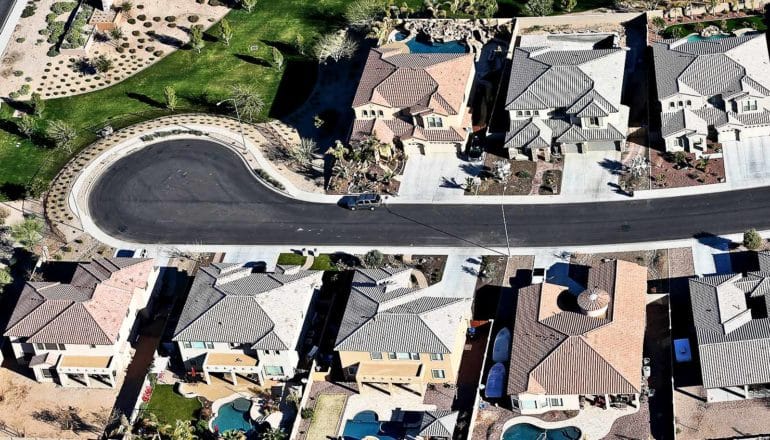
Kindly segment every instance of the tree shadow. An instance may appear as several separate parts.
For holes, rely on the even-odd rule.
[[[0,194],[9,200],[20,200],[24,198],[26,194],[26,190],[24,186],[20,184],[14,183],[6,182],[0,185]]]
[[[325,27],[334,28],[342,27],[345,23],[345,19],[341,14],[333,12],[330,8],[325,8],[318,4],[314,4],[313,6],[305,6],[301,11],[304,15],[304,20],[312,21],[323,22]]]
[[[698,242],[702,244],[713,248],[718,250],[727,251],[735,247],[735,246],[731,240],[706,232],[699,232],[693,236]]]
[[[621,161],[606,158],[597,163],[603,168],[609,171],[613,175],[618,175],[622,174],[624,167],[625,167]]]
[[[141,94],[133,92],[127,92],[126,95],[127,97],[131,98],[155,108],[161,108],[159,109],[166,108],[164,104],[146,95]]]
[[[155,34],[154,38],[161,44],[162,44],[179,49],[183,47],[185,43],[181,40],[175,37],[169,35],[159,34]]]
[[[199,108],[207,112],[213,113],[224,114],[228,113],[227,109],[216,105],[216,102],[212,100],[210,96],[204,91],[197,94],[184,96],[185,99],[192,104],[193,107]]]
[[[256,57],[250,55],[240,54],[235,54],[235,57],[243,61],[248,63],[265,67],[272,67],[272,64],[266,60]]]
[[[302,105],[308,98],[314,89],[317,79],[318,72],[317,65],[314,61],[303,59],[292,59],[287,62],[270,111],[268,116],[279,119],[289,115]]]
[[[278,41],[260,40],[265,44],[271,47],[277,48],[282,54],[286,55],[299,56],[301,55],[297,50],[296,46],[289,44],[285,42]]]

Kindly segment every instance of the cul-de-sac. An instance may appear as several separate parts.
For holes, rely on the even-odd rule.
[[[0,438],[42,440],[642,440],[770,439],[770,0],[0,0]]]

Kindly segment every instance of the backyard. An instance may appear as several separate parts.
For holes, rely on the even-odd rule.
[[[186,398],[182,396],[174,391],[174,385],[162,384],[157,384],[154,388],[151,398],[147,405],[146,411],[156,415],[160,424],[173,424],[177,420],[194,420],[198,417],[198,413],[202,406],[197,398]]]
[[[720,28],[724,32],[731,32],[737,29],[746,28],[751,28],[756,30],[763,31],[768,29],[762,16],[750,16],[730,19],[722,19],[714,18],[713,20],[679,24],[666,27],[662,32],[665,37],[682,37],[694,33],[698,33],[707,26],[714,25]]]

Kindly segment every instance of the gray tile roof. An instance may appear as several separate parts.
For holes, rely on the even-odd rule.
[[[412,269],[396,269],[382,268],[357,270],[354,276],[349,297],[335,345],[336,351],[384,352],[450,353],[455,345],[456,331],[461,321],[468,316],[470,308],[469,299],[444,297],[426,294],[423,290],[414,289],[409,286],[409,275]]]
[[[252,344],[252,349],[267,350],[280,350],[295,349],[308,311],[290,304],[308,304],[320,282],[322,271],[301,271],[278,266],[275,273],[253,273],[252,268],[238,265],[213,264],[198,270],[174,333],[173,341],[194,341],[240,343]]]
[[[438,437],[453,438],[454,433],[457,423],[459,412],[446,410],[439,410],[437,411],[428,411],[424,412],[423,417],[418,435],[424,438],[433,437]]]
[[[690,296],[699,352],[704,387],[711,388],[770,382],[770,318],[766,318],[770,306],[770,267],[766,265],[770,260],[767,254],[760,254],[760,266],[763,271],[750,273],[743,277],[739,274],[710,276],[689,280]]]
[[[119,330],[125,317],[134,292],[134,287],[144,287],[146,280],[135,280],[121,270],[152,260],[137,258],[96,258],[91,261],[78,264],[69,283],[64,284],[48,282],[27,282],[9,320],[4,335],[14,337],[25,337],[29,343],[45,343],[110,345],[116,342]]]

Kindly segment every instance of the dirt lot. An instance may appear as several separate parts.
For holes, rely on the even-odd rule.
[[[684,153],[681,161],[677,160],[657,150],[650,150],[650,163],[653,189],[684,187],[718,183],[724,180],[725,172],[723,158],[718,158],[705,160],[696,160],[692,153]]]
[[[10,430],[27,437],[72,439],[79,438],[96,438],[106,422],[112,409],[118,390],[122,384],[122,377],[118,377],[117,389],[62,388],[52,384],[41,384],[11,370],[4,365],[0,370],[0,422]],[[59,420],[52,419],[50,413],[56,413],[59,409],[66,410],[71,407],[75,409],[71,413],[77,414],[80,420],[75,420],[76,430],[62,428]]]
[[[705,394],[702,387],[688,387],[675,390],[674,395],[674,402],[676,410],[676,426],[677,438],[681,440],[712,438],[731,438],[770,433],[770,407],[767,400],[753,400],[705,404]]]

